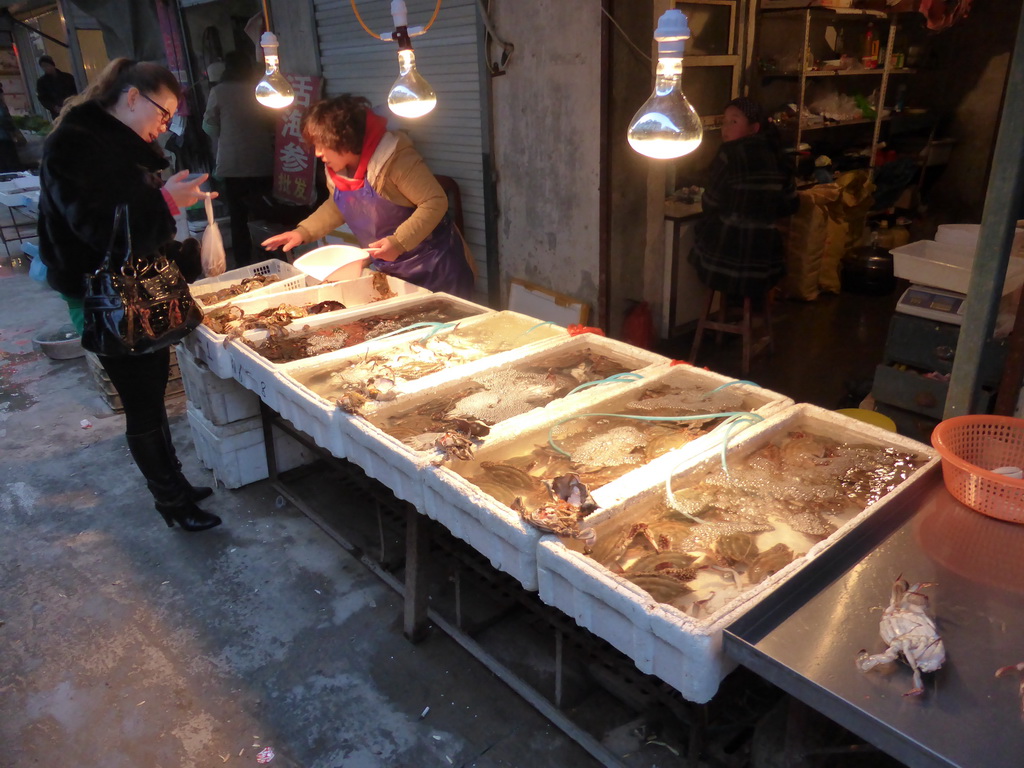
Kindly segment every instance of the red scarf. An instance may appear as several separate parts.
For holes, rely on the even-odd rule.
[[[363,145],[361,149],[359,164],[354,175],[351,179],[337,174],[329,168],[326,169],[336,188],[345,191],[357,190],[363,186],[369,162],[380,141],[386,132],[387,119],[367,110]]]

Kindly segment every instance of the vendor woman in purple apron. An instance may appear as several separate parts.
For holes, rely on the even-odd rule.
[[[372,112],[368,99],[347,94],[312,104],[301,120],[302,135],[325,165],[332,197],[294,229],[263,241],[264,248],[289,250],[301,244],[316,241],[346,222],[362,246],[370,250],[372,268],[433,291],[441,291],[468,298],[473,290],[474,278],[471,255],[448,211],[448,200],[445,192],[404,133],[386,131],[386,120]]]

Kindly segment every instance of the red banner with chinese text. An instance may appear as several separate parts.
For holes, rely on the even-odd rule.
[[[312,204],[316,199],[315,178],[315,159],[312,148],[303,143],[299,127],[301,119],[305,111],[314,100],[319,99],[322,79],[318,76],[289,75],[287,77],[295,93],[295,100],[291,106],[281,111],[276,128],[274,172],[274,195],[278,200],[303,205]]]

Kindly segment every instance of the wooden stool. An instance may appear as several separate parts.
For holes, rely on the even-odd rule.
[[[751,297],[743,297],[742,316],[738,322],[727,322],[728,296],[722,292],[708,288],[706,294],[705,306],[698,320],[689,362],[695,364],[704,331],[713,330],[717,332],[716,341],[720,342],[722,333],[733,333],[742,336],[742,363],[741,372],[744,377],[749,373],[750,360],[753,350],[753,310]],[[772,295],[770,291],[763,296],[763,311],[761,318],[766,334],[768,348],[773,351],[771,304]],[[719,296],[718,320],[710,320],[714,299],[716,292]]]

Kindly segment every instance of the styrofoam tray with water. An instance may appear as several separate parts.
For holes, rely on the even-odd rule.
[[[791,431],[803,431],[851,443],[865,443],[894,448],[918,455],[927,462],[886,496],[861,510],[827,537],[811,546],[805,553],[755,585],[724,602],[694,615],[668,604],[657,602],[649,593],[582,552],[581,542],[548,536],[539,544],[537,557],[539,596],[630,657],[641,671],[658,676],[690,700],[702,703],[711,700],[724,676],[736,665],[722,653],[722,634],[724,629],[800,570],[873,515],[905,493],[938,465],[936,453],[929,447],[866,423],[810,405],[803,404],[789,407],[743,433],[728,450],[729,458],[745,456]],[[632,524],[665,499],[665,477],[634,488],[633,494],[588,516],[584,524],[598,527],[610,523]],[[678,470],[672,482],[676,490],[721,469],[721,457],[709,454]]]
[[[421,328],[417,337],[413,331],[392,337],[371,340],[343,349],[312,358],[286,363],[274,363],[244,343],[232,341],[226,347],[231,369],[231,376],[260,396],[268,406],[294,422],[298,428],[310,435],[322,447],[331,450],[335,442],[324,436],[333,429],[335,405],[304,389],[297,389],[293,382],[282,377],[282,371],[287,367],[303,363],[309,365],[316,361],[361,354],[380,345],[389,346],[401,338],[419,338],[423,333]],[[427,302],[438,301],[452,305],[470,314],[491,314],[491,310],[475,303],[443,293],[420,295],[416,294],[313,317],[303,326],[310,329],[323,328],[349,323],[380,314],[398,313],[412,310]],[[267,331],[252,331],[243,334],[246,339],[260,341],[266,338]]]
[[[333,317],[338,313],[375,302],[386,301],[378,298],[374,286],[374,276],[366,276],[354,280],[301,287],[281,292],[253,294],[243,294],[235,300],[221,303],[206,308],[206,312],[223,309],[230,305],[237,306],[249,316],[282,304],[304,306],[334,299],[345,305],[345,309],[298,319],[293,324],[306,325],[316,318]],[[204,324],[182,341],[183,345],[197,358],[206,363],[209,368],[222,378],[232,378],[231,362],[226,346],[226,335],[217,333]],[[429,294],[430,291],[393,277],[387,277],[388,286],[397,296],[392,298]]]
[[[433,447],[418,449],[410,446],[380,428],[389,418],[401,419],[438,398],[453,397],[467,386],[503,373],[509,373],[519,366],[537,366],[552,358],[572,359],[573,355],[588,354],[601,355],[616,361],[626,372],[647,372],[669,363],[667,358],[621,342],[587,333],[576,336],[554,337],[518,350],[516,355],[489,357],[444,371],[410,385],[410,391],[397,400],[384,404],[366,419],[356,416],[341,419],[338,426],[348,440],[348,458],[357,463],[371,476],[386,482],[397,496],[418,506],[422,505],[424,488],[421,471],[426,465],[441,459],[441,454]],[[505,423],[528,418],[553,404],[549,402],[536,408],[527,407],[522,411],[501,419],[499,410],[474,412],[472,417],[492,423],[491,434],[500,434]],[[591,387],[558,399],[592,399],[596,388]],[[373,467],[386,467],[387,477],[376,475]],[[479,442],[486,445],[487,437]]]
[[[490,558],[492,564],[516,577],[528,589],[536,589],[536,545],[542,533],[522,520],[521,515],[503,501],[482,490],[467,475],[477,477],[483,462],[507,463],[510,458],[532,453],[543,463],[551,451],[549,440],[552,430],[579,415],[593,414],[598,423],[616,420],[608,415],[625,411],[629,402],[644,402],[649,392],[663,391],[662,386],[707,393],[734,380],[690,366],[656,366],[644,370],[645,379],[633,383],[601,385],[547,407],[501,423],[470,462],[454,461],[425,473],[423,512]],[[643,444],[635,444],[621,464],[635,466],[603,485],[588,479],[591,499],[600,506],[615,503],[643,480],[646,466],[663,466],[665,470],[719,449],[724,433],[713,431],[690,441],[685,448],[667,452],[648,461],[642,455]],[[793,403],[788,398],[746,383],[736,383],[726,399],[739,401],[746,410],[766,417]],[[550,483],[558,469],[543,474],[543,482]],[[709,406],[715,413],[722,396]],[[736,436],[745,425],[741,424],[732,435]]]

